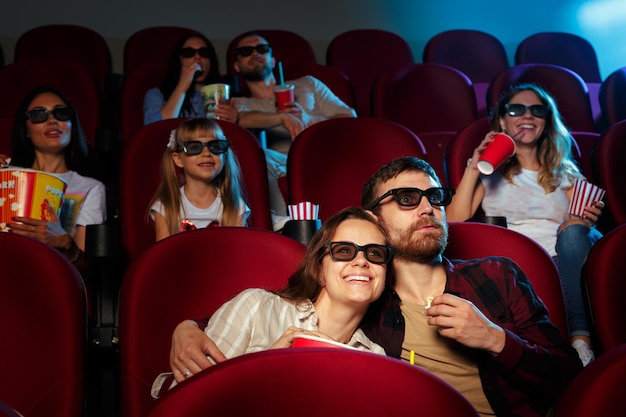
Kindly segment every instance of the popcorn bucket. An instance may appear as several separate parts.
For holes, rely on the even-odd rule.
[[[8,169],[0,169],[0,231],[6,231],[6,224],[12,222],[12,216],[27,217],[37,219],[48,220],[52,218],[52,214],[46,202],[57,216],[63,203],[64,195],[67,185],[65,181],[55,175],[35,170],[7,168]]]

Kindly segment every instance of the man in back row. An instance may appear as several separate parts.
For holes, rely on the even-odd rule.
[[[383,347],[388,355],[407,361],[413,358],[415,364],[441,377],[460,391],[474,406],[481,416],[545,416],[567,385],[583,367],[578,355],[548,318],[546,308],[519,267],[508,259],[499,257],[453,262],[443,258],[442,254],[447,244],[447,225],[444,207],[450,203],[454,191],[442,187],[435,171],[424,161],[411,156],[394,160],[379,170],[363,188],[362,205],[373,211],[389,235],[390,243],[397,251],[393,261],[395,276],[379,300],[371,305],[361,327],[370,339]],[[174,334],[170,363],[176,379],[180,380],[210,366],[206,354],[219,362],[226,359],[192,320],[179,324]]]
[[[308,126],[324,120],[340,117],[356,117],[355,111],[338,98],[328,87],[316,78],[307,76],[286,82],[294,85],[295,102],[288,105],[287,110],[281,111],[277,110],[273,89],[277,84],[273,71],[276,66],[276,61],[272,54],[272,48],[268,41],[253,31],[242,36],[235,50],[234,68],[245,80],[250,97],[237,97],[233,100],[237,114],[238,124],[249,129],[258,129],[264,131],[267,148],[266,152],[271,202],[271,206],[276,215],[283,216],[287,214],[286,206],[277,184],[277,178],[286,175],[286,160],[292,140]],[[217,110],[216,114],[229,120],[233,117],[224,105],[221,110]],[[281,228],[275,222],[275,229]]]

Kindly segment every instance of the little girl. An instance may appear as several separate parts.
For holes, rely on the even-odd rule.
[[[212,119],[202,118],[186,120],[177,129],[172,131],[161,165],[161,175],[162,181],[149,206],[149,215],[155,221],[156,237],[157,241],[182,231],[209,226],[245,226],[250,212],[246,200],[240,176],[240,168],[236,157],[229,149],[230,145],[219,126]]]

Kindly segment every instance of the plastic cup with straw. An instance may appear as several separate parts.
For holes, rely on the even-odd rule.
[[[284,111],[289,109],[289,104],[295,102],[294,91],[294,84],[285,84],[284,78],[283,67],[282,62],[279,62],[278,65],[279,74],[279,78],[280,84],[274,87],[274,93],[275,97],[276,105],[279,111]]]

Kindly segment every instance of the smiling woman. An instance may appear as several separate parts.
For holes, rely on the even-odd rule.
[[[11,232],[37,239],[59,250],[81,270],[84,265],[82,257],[85,245],[86,225],[103,223],[106,218],[105,189],[102,183],[86,176],[88,163],[87,154],[87,143],[75,109],[61,92],[50,87],[41,86],[28,93],[17,110],[11,143],[11,159],[14,166],[28,168],[53,174],[67,183],[63,204],[58,216],[51,210],[45,210],[51,217],[44,219],[34,219],[26,217],[15,217],[9,225]]]
[[[275,292],[258,289],[246,290],[224,305],[206,322],[200,323],[208,337],[205,343],[205,354],[192,357],[176,350],[183,345],[177,342],[177,336],[199,331],[196,322],[184,321],[175,330],[171,357],[173,374],[178,382],[218,362],[247,353],[270,349],[291,347],[295,336],[307,334],[342,343],[357,349],[385,355],[383,348],[371,341],[358,327],[370,304],[379,298],[389,277],[389,265],[393,258],[394,250],[388,246],[386,234],[371,214],[360,208],[352,207],[341,210],[329,218],[311,240],[301,264],[290,278],[286,287]]]

